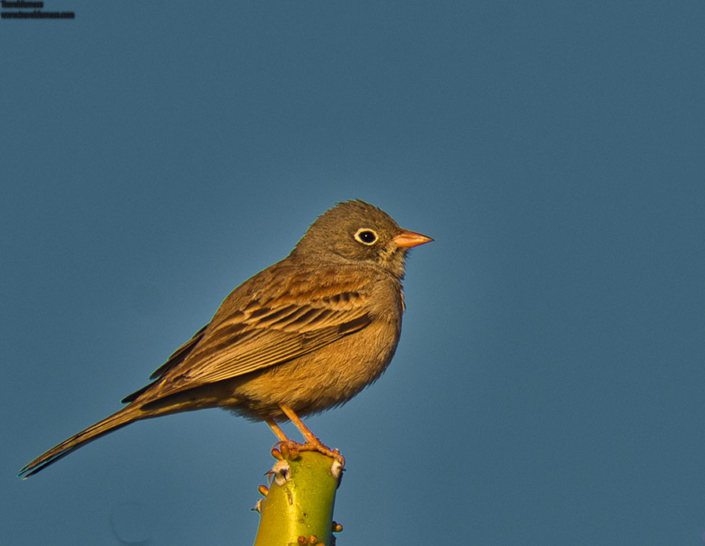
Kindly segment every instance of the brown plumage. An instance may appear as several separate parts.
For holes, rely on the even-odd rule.
[[[24,467],[19,474],[27,478],[84,444],[134,421],[185,411],[221,406],[249,418],[266,421],[281,439],[286,439],[274,421],[292,419],[314,448],[330,453],[296,418],[344,403],[382,375],[393,355],[400,335],[403,304],[401,283],[407,249],[433,240],[428,237],[401,229],[385,212],[362,201],[350,201],[336,205],[316,220],[288,257],[255,275],[231,292],[208,324],[178,350],[150,378],[153,382],[122,400],[128,406],[61,443]]]

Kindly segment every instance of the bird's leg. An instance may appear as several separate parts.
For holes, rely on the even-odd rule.
[[[305,438],[307,443],[317,445],[322,445],[321,441],[311,432],[292,409],[284,405],[280,405],[280,409],[299,430]]]
[[[290,440],[274,420],[270,419],[266,419],[266,423],[281,442],[289,442]]]
[[[282,411],[299,430],[306,440],[306,444],[300,444],[297,446],[299,451],[317,451],[338,461],[344,469],[345,463],[345,459],[336,448],[332,450],[323,444],[318,437],[315,436],[292,409],[287,406],[280,404],[279,406]],[[281,430],[277,425],[277,429]]]

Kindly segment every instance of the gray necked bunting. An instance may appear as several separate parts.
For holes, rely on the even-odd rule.
[[[307,439],[303,449],[315,449],[334,456],[303,424],[298,416],[314,413],[345,403],[382,374],[391,361],[399,339],[404,305],[402,286],[407,249],[432,241],[430,237],[400,228],[390,216],[374,206],[357,200],[338,204],[317,219],[287,257],[248,279],[227,296],[209,323],[184,344],[150,377],[151,383],[123,399],[126,407],[66,440],[25,466],[19,474],[27,478],[88,442],[137,420],[204,408],[221,407],[252,419],[266,421],[281,441],[289,441],[275,422],[288,419],[294,422]]]

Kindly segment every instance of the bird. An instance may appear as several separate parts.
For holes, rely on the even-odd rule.
[[[402,290],[407,250],[434,240],[426,235],[400,228],[386,212],[361,200],[351,200],[337,204],[317,218],[287,257],[251,277],[229,293],[210,321],[176,351],[150,377],[151,383],[122,399],[123,408],[59,444],[20,469],[19,477],[28,478],[85,444],[136,421],[197,409],[220,407],[252,420],[266,422],[280,441],[343,459],[337,450],[330,450],[304,424],[300,418],[343,404],[379,378],[391,361],[400,338],[402,317],[405,307]],[[304,436],[305,444],[290,441],[277,423],[291,421]]]

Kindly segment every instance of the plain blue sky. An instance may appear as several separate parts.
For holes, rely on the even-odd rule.
[[[4,545],[136,544],[147,538],[149,546],[252,544],[259,518],[252,512],[275,439],[267,428],[213,409],[135,424],[83,448],[27,482],[15,477],[20,467],[50,447],[119,408],[119,399],[145,384],[150,373],[208,320],[231,288],[287,254],[315,217],[338,201],[359,197],[385,209],[404,227],[432,235],[437,241],[412,252],[406,283],[407,312],[397,357],[381,380],[347,405],[307,420],[316,433],[347,456],[348,470],[338,495],[335,518],[346,527],[337,544],[701,545],[705,515],[705,1],[437,1],[97,2],[50,0],[46,10],[75,10],[75,21],[0,21],[0,369],[0,527]]]

